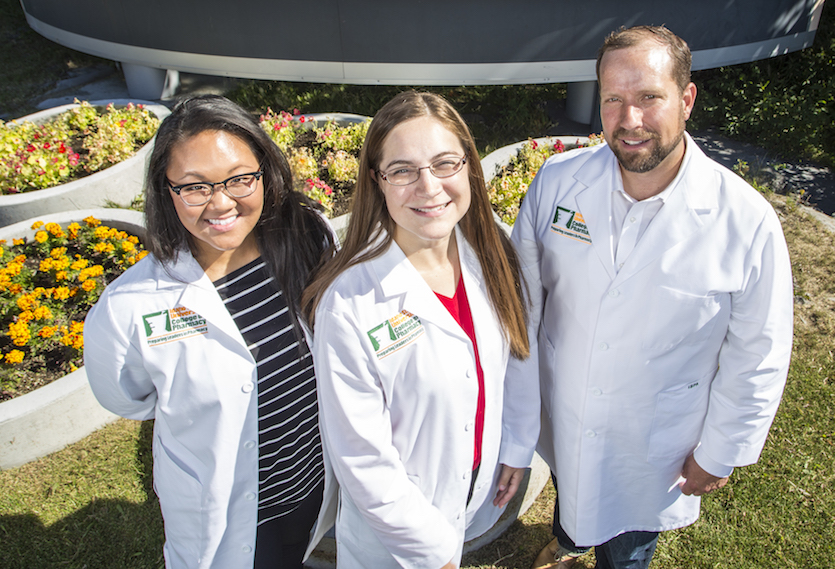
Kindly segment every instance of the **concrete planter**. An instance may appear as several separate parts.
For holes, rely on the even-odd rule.
[[[80,179],[50,188],[9,195],[0,195],[0,227],[47,214],[90,208],[105,207],[108,202],[124,205],[128,205],[142,193],[146,163],[153,147],[153,138],[132,157],[120,163]],[[21,122],[28,121],[40,125],[61,113],[79,105],[64,105],[16,119]],[[148,110],[161,119],[171,113],[165,106],[141,101],[133,101],[145,105]],[[118,106],[128,105],[129,100],[115,100],[113,101],[94,101],[90,103],[95,106],[104,106],[112,102]]]
[[[0,403],[0,470],[11,469],[61,449],[67,445],[78,441],[104,425],[119,418],[100,406],[90,389],[84,367],[76,371],[34,391],[11,400]],[[33,221],[56,222],[65,227],[70,223],[91,215],[101,220],[103,224],[143,237],[143,213],[129,210],[107,209],[96,209],[67,212],[41,216],[0,229],[0,240],[24,237],[30,238],[35,234],[31,227]]]
[[[498,149],[489,154],[482,159],[481,163],[486,183],[489,183],[500,171],[502,167],[507,165],[527,141],[522,141]],[[559,139],[566,147],[566,148],[580,144],[587,144],[589,139],[585,136],[553,136],[533,139],[539,144],[553,146]]]

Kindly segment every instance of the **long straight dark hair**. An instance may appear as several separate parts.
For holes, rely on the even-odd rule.
[[[284,294],[297,335],[303,337],[298,318],[300,298],[310,276],[324,259],[330,258],[335,248],[332,233],[313,202],[305,196],[292,190],[292,180],[289,165],[284,155],[249,113],[228,99],[215,95],[204,95],[188,99],[177,105],[169,116],[164,119],[158,131],[149,163],[145,184],[145,200],[146,248],[164,265],[174,263],[181,252],[187,249],[194,251],[193,236],[185,229],[176,212],[166,177],[172,149],[185,140],[206,131],[222,131],[237,137],[247,144],[261,165],[264,197],[263,209],[255,229],[259,250],[268,270]]]
[[[419,117],[432,117],[458,138],[468,158],[468,177],[471,193],[471,205],[459,223],[463,234],[476,253],[484,276],[489,298],[514,356],[522,359],[529,355],[529,345],[526,327],[527,314],[523,287],[517,257],[510,241],[494,220],[476,146],[468,127],[455,109],[444,98],[431,93],[408,91],[399,94],[383,106],[373,118],[360,154],[358,178],[355,189],[351,217],[342,249],[316,275],[302,297],[302,310],[312,329],[316,307],[327,288],[341,273],[352,266],[377,257],[384,253],[391,244],[395,225],[388,211],[384,195],[373,173],[379,169],[385,140],[391,131],[401,123]],[[367,249],[385,231],[385,238],[375,247]]]

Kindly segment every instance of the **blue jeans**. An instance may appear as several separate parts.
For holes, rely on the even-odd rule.
[[[660,533],[654,532],[632,531],[621,534],[602,544],[594,546],[597,561],[595,569],[647,569],[653,556]],[[590,550],[591,546],[578,547],[562,528],[559,521],[559,499],[557,490],[557,497],[555,501],[553,525],[552,530],[559,544],[567,550],[579,553],[585,553]],[[552,478],[556,488],[556,481],[552,472]]]

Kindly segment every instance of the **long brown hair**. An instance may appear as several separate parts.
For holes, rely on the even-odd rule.
[[[419,117],[432,117],[459,138],[468,159],[468,175],[471,192],[471,205],[459,223],[463,234],[476,253],[486,282],[488,295],[515,358],[525,358],[530,353],[526,327],[526,308],[518,261],[509,239],[500,229],[494,220],[475,143],[467,126],[456,110],[444,98],[431,93],[408,91],[397,95],[379,110],[372,121],[360,154],[358,179],[355,188],[351,216],[342,249],[317,274],[302,296],[302,311],[313,329],[316,308],[327,288],[345,269],[380,256],[392,243],[395,224],[388,212],[383,192],[372,173],[379,168],[385,140],[391,131],[401,123]],[[367,249],[382,233],[385,237],[373,248]]]

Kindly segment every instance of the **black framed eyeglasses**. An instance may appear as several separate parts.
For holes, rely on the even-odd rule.
[[[390,184],[397,186],[404,186],[416,182],[420,177],[420,171],[427,168],[436,178],[448,178],[460,172],[467,160],[467,155],[462,157],[452,156],[443,157],[427,166],[421,167],[407,167],[405,166],[393,168],[387,172],[378,171],[379,176]]]
[[[216,186],[222,185],[225,193],[232,198],[245,198],[255,192],[256,186],[255,182],[263,176],[262,170],[250,173],[238,174],[216,183],[202,182],[174,186],[170,181],[166,180],[171,190],[178,195],[187,206],[197,206],[206,204],[212,199]]]

